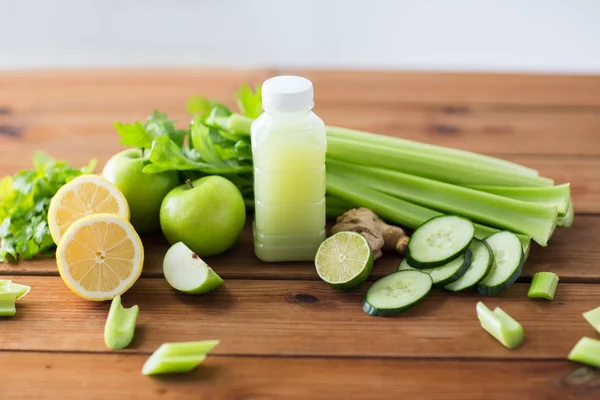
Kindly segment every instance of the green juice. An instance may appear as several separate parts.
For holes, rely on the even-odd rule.
[[[325,170],[326,136],[324,123],[312,111],[312,84],[310,84],[310,96],[298,95],[293,89],[306,90],[310,81],[295,77],[279,77],[272,79],[287,78],[296,78],[301,80],[291,89],[287,86],[290,82],[275,82],[271,87],[268,80],[263,87],[263,100],[266,111],[252,124],[252,134],[254,169],[255,210],[254,231],[254,247],[256,256],[266,262],[313,260],[320,244],[325,238]],[[294,100],[289,100],[288,94]]]

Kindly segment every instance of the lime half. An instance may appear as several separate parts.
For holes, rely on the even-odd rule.
[[[363,283],[367,278],[373,266],[373,257],[372,252],[366,239],[360,234],[353,232],[339,232],[325,240],[319,247],[315,260],[315,264],[317,272],[321,279],[328,283],[333,287],[341,289],[349,289],[357,286]]]

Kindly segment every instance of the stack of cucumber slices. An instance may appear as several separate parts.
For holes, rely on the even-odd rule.
[[[411,308],[423,300],[435,286],[454,292],[474,288],[481,295],[493,296],[507,290],[521,274],[525,257],[521,243],[514,233],[506,231],[498,232],[481,241],[474,237],[475,229],[471,221],[462,217],[451,215],[444,215],[429,220],[416,229],[409,242],[405,258],[400,265],[397,271],[378,280],[368,289],[363,304],[363,310],[371,316],[390,316]]]

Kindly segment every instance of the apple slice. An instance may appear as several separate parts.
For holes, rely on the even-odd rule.
[[[171,246],[164,257],[163,266],[163,273],[168,283],[175,289],[188,294],[200,294],[210,292],[222,284],[223,280],[199,257],[182,242],[178,242]]]

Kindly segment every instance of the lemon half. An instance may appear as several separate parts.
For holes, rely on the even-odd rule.
[[[116,186],[98,175],[90,174],[84,174],[70,181],[60,188],[52,199],[48,211],[48,224],[53,241],[58,244],[69,226],[79,219],[85,216],[100,213],[106,213],[118,215],[129,220],[129,207],[125,197]]]
[[[96,301],[110,300],[128,290],[138,279],[142,271],[144,256],[143,246],[139,236],[128,220],[113,214],[96,214],[81,218],[75,222],[66,230],[57,248],[56,256],[59,273],[66,285],[75,293],[85,299]]]

